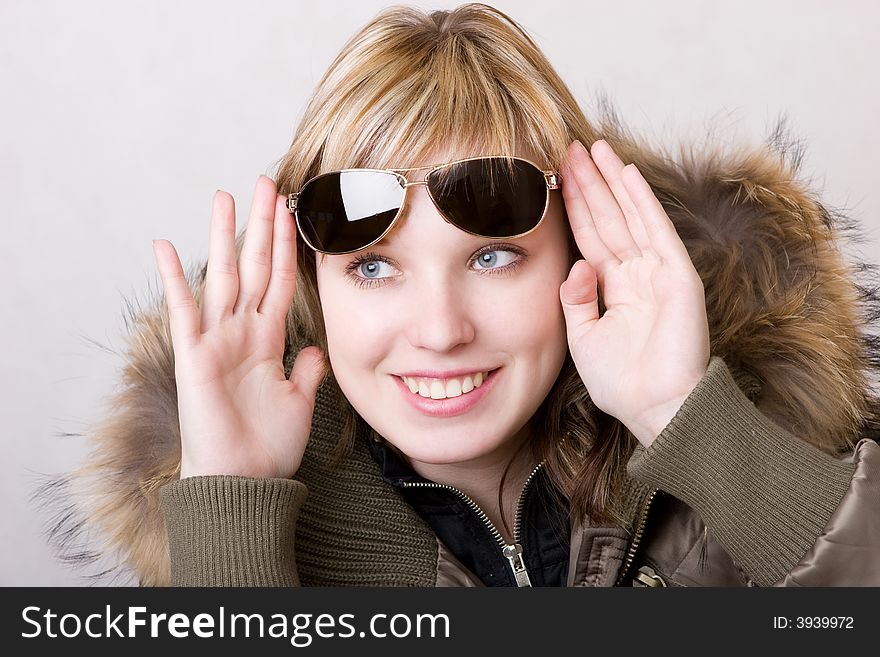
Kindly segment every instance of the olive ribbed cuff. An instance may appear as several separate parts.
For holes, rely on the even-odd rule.
[[[705,375],[655,441],[648,449],[638,445],[626,468],[630,476],[672,494],[693,508],[738,564],[759,586],[771,585],[781,580],[815,543],[850,486],[855,465],[836,459],[792,435],[760,412],[739,389],[722,357],[712,357]]]
[[[159,489],[168,532],[171,563],[171,583],[176,586],[299,586],[294,555],[294,537],[296,521],[300,508],[307,495],[307,487],[301,482],[285,479],[267,479],[222,475],[192,477],[170,483]]]

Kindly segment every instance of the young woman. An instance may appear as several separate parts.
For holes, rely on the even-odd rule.
[[[682,153],[678,161],[648,149],[609,117],[590,122],[529,36],[507,16],[483,4],[427,14],[398,6],[379,15],[350,40],[321,80],[275,177],[258,179],[245,233],[237,240],[233,198],[220,190],[214,197],[208,262],[189,281],[170,242],[153,243],[166,301],[138,315],[118,411],[93,433],[103,451],[79,474],[96,482],[90,514],[145,584],[570,586],[643,585],[880,585],[880,457],[871,374],[871,343],[864,333],[859,287],[836,249],[839,224],[794,178],[792,164],[771,149]]]

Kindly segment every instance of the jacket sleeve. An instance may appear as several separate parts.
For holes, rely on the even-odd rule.
[[[294,537],[297,517],[307,494],[307,487],[302,482],[285,479],[264,479],[234,476],[217,475],[187,478],[167,484],[160,489],[160,499],[167,526],[171,565],[171,585],[176,586],[300,586],[296,567]]]
[[[850,455],[839,460],[798,438],[761,413],[738,387],[723,359],[712,357],[706,374],[650,448],[637,447],[626,467],[630,476],[674,495],[696,510],[733,559],[758,586],[880,586],[880,445],[869,439],[860,440]]]

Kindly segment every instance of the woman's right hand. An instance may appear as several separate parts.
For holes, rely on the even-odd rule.
[[[285,376],[283,361],[288,312],[296,290],[296,225],[272,179],[262,175],[257,182],[239,264],[236,259],[234,198],[219,189],[214,195],[206,279],[201,309],[194,300],[174,245],[166,240],[154,241],[154,250],[166,296],[174,352],[181,440],[181,477],[224,474],[256,477],[289,478],[298,470],[309,437],[317,390],[325,374],[322,351],[316,346],[304,347],[296,357],[289,381]]]

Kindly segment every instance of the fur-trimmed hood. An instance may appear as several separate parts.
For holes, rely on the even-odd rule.
[[[705,286],[712,354],[723,357],[740,385],[761,411],[803,439],[834,455],[852,447],[860,432],[877,430],[875,390],[879,365],[877,338],[870,336],[869,326],[880,316],[872,265],[845,263],[838,245],[862,240],[854,221],[822,204],[806,182],[798,179],[802,153],[797,143],[786,138],[781,124],[764,144],[753,148],[683,147],[675,154],[649,148],[610,119],[601,131],[624,161],[636,162],[676,225]],[[119,386],[105,418],[84,435],[94,451],[77,472],[48,480],[36,494],[48,516],[48,538],[62,560],[83,565],[103,579],[128,573],[145,586],[169,582],[168,544],[159,497],[160,487],[178,477],[180,448],[173,351],[163,297],[151,290],[146,301],[129,300],[125,308],[127,343]],[[319,389],[311,440],[303,461],[303,472],[326,472],[329,454],[339,429],[330,378]],[[366,470],[377,467],[359,448],[332,476],[338,482],[348,477],[379,476]],[[293,356],[311,340],[291,326],[284,362],[289,375]],[[308,483],[312,514],[320,524],[321,482],[316,478]],[[197,302],[201,297],[206,263],[199,263],[188,276]]]

